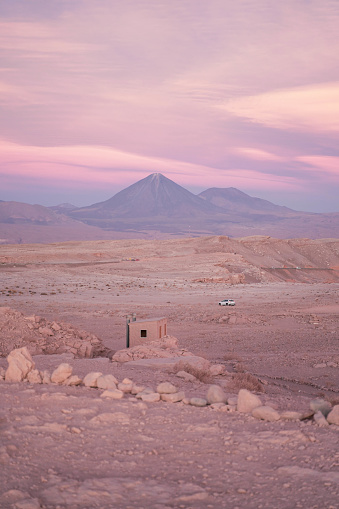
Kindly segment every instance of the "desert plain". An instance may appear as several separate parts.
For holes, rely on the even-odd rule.
[[[146,508],[154,509],[177,508],[288,509],[297,508],[339,508],[339,425],[313,417],[312,403],[321,401],[332,407],[339,404],[339,241],[335,239],[312,240],[302,239],[282,240],[261,236],[238,239],[207,237],[166,240],[124,240],[0,246],[1,347],[0,368],[7,369],[6,357],[11,350],[25,345],[31,353],[37,369],[53,371],[62,363],[68,363],[81,379],[91,372],[113,375],[120,382],[127,378],[142,387],[156,388],[163,382],[169,382],[186,396],[176,403],[164,401],[147,402],[126,391],[121,399],[102,398],[103,390],[82,385],[0,381],[0,507],[17,509]],[[157,359],[122,362],[113,361],[115,354],[126,347],[126,316],[134,312],[138,319],[166,316],[169,336],[177,338],[179,348],[223,368],[219,374],[197,373],[195,379],[180,378],[171,363]],[[28,337],[22,323],[43,323],[45,331],[52,324],[82,339],[86,336],[99,339],[101,344],[91,359],[67,352],[57,342],[57,334],[42,339],[44,345],[53,344],[54,350],[37,351],[34,337]],[[257,395],[263,404],[276,411],[277,420],[258,419],[250,413],[237,411],[236,398],[242,387]],[[206,398],[209,386],[221,386],[229,404],[191,405],[190,398]],[[235,307],[220,307],[217,302],[228,297],[235,300]],[[297,412],[299,418],[287,418],[288,412]]]

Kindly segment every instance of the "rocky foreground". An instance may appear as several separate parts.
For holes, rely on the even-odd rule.
[[[203,384],[189,372],[179,371],[171,376],[162,373],[163,381],[154,386],[148,386],[126,377],[119,380],[119,364],[113,360],[111,372],[90,371],[82,376],[74,375],[71,363],[63,362],[51,370],[39,370],[27,348],[13,350],[7,357],[7,368],[1,367],[1,405],[0,424],[3,439],[0,454],[2,469],[1,507],[18,509],[87,508],[199,508],[234,507],[262,508],[321,507],[336,508],[339,491],[338,449],[339,435],[339,406],[319,398],[299,403],[294,407],[287,399],[285,408],[261,394],[242,389],[236,394],[228,393],[217,383]],[[182,384],[196,385],[197,393],[193,396],[185,394]],[[122,364],[127,369],[134,361]]]

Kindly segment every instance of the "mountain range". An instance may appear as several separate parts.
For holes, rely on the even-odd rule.
[[[339,213],[312,213],[296,211],[283,206],[276,205],[268,201],[250,196],[235,188],[210,188],[196,195],[159,173],[154,173],[119,192],[106,201],[79,208],[67,203],[52,207],[46,207],[15,202],[0,201],[0,243],[57,242],[71,240],[89,240],[131,238],[161,238],[212,235],[223,235],[231,237],[239,237],[259,235],[287,238],[307,237],[312,238],[339,238]]]

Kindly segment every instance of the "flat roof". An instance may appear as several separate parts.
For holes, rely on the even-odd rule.
[[[157,318],[153,318],[143,319],[132,321],[129,322],[129,324],[139,323],[152,322],[163,320],[168,318],[166,317],[159,317]]]

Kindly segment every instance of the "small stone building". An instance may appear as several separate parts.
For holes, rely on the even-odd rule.
[[[131,321],[127,320],[127,347],[132,347],[138,345],[147,343],[161,338],[167,335],[167,318],[163,317],[159,318],[151,318],[147,319],[137,320],[135,318]]]

